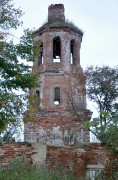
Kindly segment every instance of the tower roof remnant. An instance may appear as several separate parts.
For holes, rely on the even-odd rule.
[[[64,5],[62,4],[51,4],[48,8],[48,22],[47,22],[44,24],[38,29],[33,33],[36,33],[41,32],[41,31],[53,28],[69,28],[74,31],[78,33],[82,36],[83,36],[83,33],[81,29],[80,29],[72,23],[73,22],[67,21],[66,22],[65,17],[64,10],[65,12]]]

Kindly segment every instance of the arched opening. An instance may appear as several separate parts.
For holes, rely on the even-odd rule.
[[[40,91],[38,90],[36,90],[36,104],[39,109],[40,103]]]
[[[43,64],[43,42],[40,42],[40,51],[38,57],[38,63],[39,65]]]
[[[75,40],[71,40],[70,46],[71,56],[71,64],[75,64]]]
[[[40,97],[40,91],[38,90],[36,90],[36,95],[39,99]]]
[[[60,103],[60,88],[59,87],[55,87],[54,92],[54,105],[59,105]]]
[[[60,62],[61,58],[61,42],[60,37],[55,37],[53,40],[53,62]]]

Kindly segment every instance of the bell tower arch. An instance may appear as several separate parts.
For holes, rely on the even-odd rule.
[[[83,33],[81,30],[71,23],[65,21],[64,8],[64,4],[51,4],[48,9],[48,22],[41,27],[34,33],[35,35],[34,40],[40,42],[40,50],[38,55],[34,63],[34,73],[41,72],[39,80],[41,81],[41,85],[36,92],[41,98],[43,103],[40,103],[39,112],[37,112],[37,118],[34,124],[29,123],[25,127],[25,141],[31,141],[35,142],[38,141],[42,142],[46,142],[50,144],[60,145],[73,144],[77,144],[81,142],[89,142],[89,131],[84,129],[84,130],[80,128],[83,123],[90,120],[90,112],[86,108],[86,92],[83,71],[80,64],[80,51]]]

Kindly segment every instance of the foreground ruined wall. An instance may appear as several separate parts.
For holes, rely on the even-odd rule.
[[[34,40],[40,44],[39,53],[34,63],[33,68],[34,73],[40,73],[39,81],[41,85],[34,90],[34,94],[37,94],[40,102],[37,105],[39,110],[34,114],[35,118],[34,122],[25,125],[24,137],[25,141],[30,142],[44,142],[48,144],[56,145],[60,146],[70,144],[79,144],[83,142],[89,142],[90,137],[88,129],[85,130],[81,128],[83,123],[88,122],[91,117],[91,112],[86,109],[86,96],[85,81],[82,69],[80,63],[80,51],[83,33],[81,30],[71,23],[65,21],[64,8],[63,4],[54,4],[49,6],[48,11],[48,22],[34,32]]]
[[[94,180],[96,175],[101,174],[99,173],[104,172],[105,174],[106,179],[112,180],[113,179],[112,177],[114,173],[117,170],[118,166],[118,156],[117,154],[113,154],[111,153],[111,149],[105,147],[100,144],[94,143],[90,143],[88,144],[84,144],[77,146],[74,147],[70,146],[63,147],[49,146],[47,148],[47,163],[49,160],[50,164],[50,169],[54,169],[56,167],[66,167],[68,170],[68,172],[74,172],[78,180],[82,179],[86,180],[91,179],[89,180]]]
[[[45,144],[39,143],[28,143],[24,142],[22,143],[14,142],[10,142],[8,143],[0,143],[0,166],[5,167],[13,160],[17,157],[24,156],[32,163],[30,164],[36,165],[38,169],[39,168],[45,165],[49,165],[49,169],[53,169],[57,166],[63,166],[69,170],[67,171],[71,171],[74,172],[77,178],[80,179],[80,177],[84,177],[85,178],[89,174],[94,176],[94,174],[100,172],[104,169],[105,174],[109,177],[113,174],[113,168],[117,170],[118,166],[118,162],[117,164],[112,164],[112,166],[109,164],[118,156],[110,153],[111,150],[108,148],[106,148],[100,144],[95,143],[87,144],[82,144],[78,146],[64,146],[66,147],[50,146]]]
[[[44,165],[46,162],[46,156],[47,148],[45,144],[41,144],[37,143],[37,144],[32,143],[32,144],[24,142],[2,142],[4,143],[0,143],[0,166],[5,167],[13,160],[18,157],[24,156],[30,163],[35,165],[40,166]]]

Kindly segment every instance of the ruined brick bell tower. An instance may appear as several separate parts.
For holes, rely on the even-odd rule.
[[[83,123],[89,121],[91,117],[91,113],[86,108],[86,104],[85,85],[83,73],[82,69],[80,65],[80,49],[82,40],[83,32],[73,24],[69,22],[65,21],[64,8],[63,4],[51,4],[48,9],[48,22],[46,23],[35,32],[35,41],[40,42],[40,52],[36,59],[34,63],[34,73],[41,72],[39,79],[41,82],[41,86],[34,91],[40,99],[39,110],[36,114],[36,120],[33,122],[25,125],[25,131],[24,133],[25,141],[32,142],[44,142],[49,144],[58,145],[65,145],[76,144],[84,142],[89,142],[89,130],[81,128]]]

